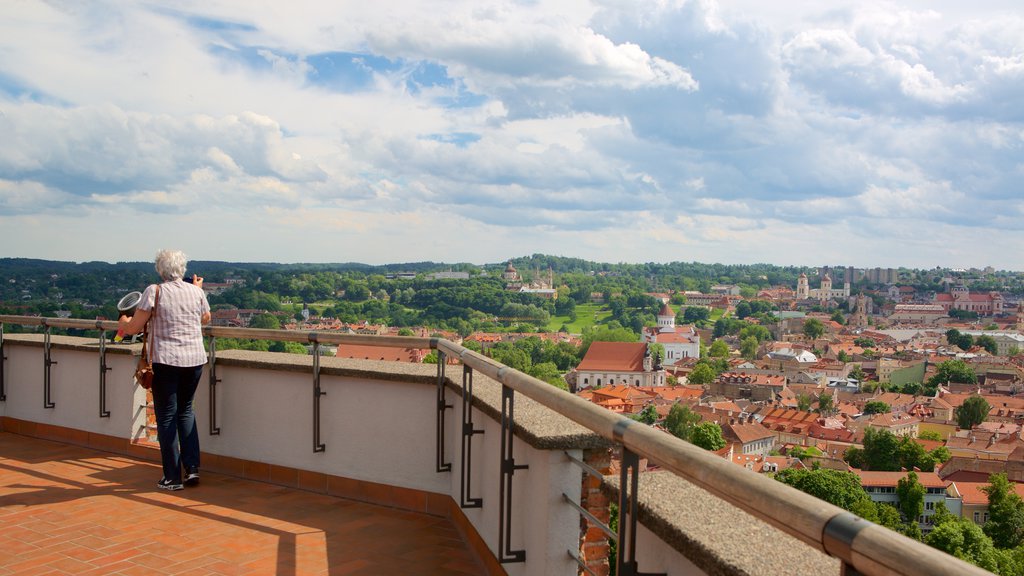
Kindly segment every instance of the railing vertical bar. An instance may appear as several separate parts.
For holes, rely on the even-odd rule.
[[[460,479],[460,508],[481,508],[483,504],[483,499],[470,497],[471,487],[472,438],[475,434],[483,434],[483,430],[474,429],[472,416],[473,370],[467,365],[463,365],[462,394],[461,468]]]
[[[209,385],[209,433],[211,436],[220,435],[221,430],[217,424],[217,408],[216,389],[218,384],[221,380],[217,376],[216,353],[216,337],[211,335],[209,345],[209,373],[208,377]]]
[[[622,445],[622,459],[620,477],[619,500],[618,537],[617,576],[666,576],[662,574],[643,573],[638,571],[638,566],[635,555],[636,549],[636,531],[638,519],[638,488],[639,456]]]
[[[316,333],[310,333],[309,338],[313,343],[313,449],[314,453],[325,452],[326,448],[325,444],[321,440],[321,431],[320,398],[327,393],[321,390],[320,371],[320,344]]]
[[[501,467],[499,493],[499,561],[503,563],[526,562],[526,550],[511,550],[512,479],[516,470],[528,468],[528,465],[516,465],[513,455],[514,395],[514,389],[502,384],[501,438]]]
[[[445,411],[452,408],[454,406],[446,403],[445,378],[445,374],[447,358],[445,353],[441,350],[437,350],[438,361],[437,376],[437,383],[436,454],[436,473],[451,471],[451,462],[446,462],[445,449]]]
[[[5,361],[7,358],[4,353],[3,323],[0,323],[0,401],[6,401],[6,393],[4,375]]]
[[[42,326],[45,326],[44,338],[44,409],[51,409],[55,407],[55,403],[51,401],[51,365],[58,363],[52,359],[51,352],[51,328],[44,319]]]
[[[97,322],[97,327],[100,328],[99,343],[99,418],[109,418],[111,413],[107,410],[106,401],[106,373],[112,369],[106,365],[106,350],[107,332],[101,328],[100,322]]]

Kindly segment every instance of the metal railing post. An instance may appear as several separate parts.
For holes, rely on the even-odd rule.
[[[217,409],[216,392],[217,384],[222,381],[217,377],[216,368],[216,337],[211,335],[209,345],[209,373],[208,377],[209,387],[209,433],[211,436],[220,435],[221,430],[217,424],[217,419],[216,415]]]
[[[484,433],[483,429],[475,429],[472,418],[473,370],[467,365],[463,365],[462,398],[462,428],[460,490],[460,507],[465,508],[480,508],[484,505],[482,498],[474,498],[470,496],[471,488],[471,480],[470,473],[472,458],[472,439],[474,435]]]
[[[5,360],[8,358],[4,354],[4,350],[3,327],[3,323],[0,323],[0,401],[6,401],[6,393],[4,375]]]
[[[44,409],[51,409],[55,407],[55,403],[51,401],[51,366],[58,363],[51,358],[51,329],[44,319],[42,324],[45,328],[44,337]]]
[[[109,418],[111,413],[107,410],[106,401],[106,373],[112,369],[106,365],[106,336],[107,332],[102,328],[102,324],[98,320],[96,328],[100,329],[99,342],[99,418]]]
[[[445,373],[447,357],[443,351],[437,350],[438,359],[437,378],[437,403],[436,408],[437,412],[436,421],[436,473],[451,471],[451,462],[446,462],[445,449],[445,411],[454,407],[446,403],[445,380]]]
[[[514,389],[502,384],[501,440],[501,462],[499,496],[499,563],[526,562],[526,550],[511,550],[512,479],[516,470],[527,469],[529,465],[516,465],[513,455],[514,397]]]
[[[326,448],[325,444],[321,442],[321,427],[320,398],[327,393],[321,390],[320,373],[320,347],[317,334],[315,332],[309,334],[309,339],[313,344],[313,453],[325,452]]]

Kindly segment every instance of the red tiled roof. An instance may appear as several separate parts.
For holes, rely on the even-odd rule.
[[[646,344],[642,343],[616,342],[593,342],[587,352],[584,358],[577,367],[577,371],[639,372],[643,372],[643,361],[646,350]]]
[[[899,480],[907,476],[909,472],[905,471],[892,472],[888,471],[867,471],[856,469],[851,470],[860,477],[862,486],[887,487],[896,487]],[[944,488],[948,485],[935,472],[916,472],[919,482],[926,488]]]
[[[338,345],[336,357],[343,358],[394,361],[421,363],[426,351],[410,348],[355,345],[349,344]]]

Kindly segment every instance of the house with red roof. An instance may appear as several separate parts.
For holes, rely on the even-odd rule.
[[[988,501],[988,494],[982,490],[990,484],[986,482],[955,481],[950,485],[950,493],[959,496],[962,502],[961,517],[972,521],[982,527],[989,520]],[[1018,483],[1011,483],[1011,487],[1018,496],[1024,498],[1024,484]]]
[[[737,451],[745,455],[753,455],[768,456],[775,444],[775,436],[768,428],[750,418],[746,419],[733,419],[721,426],[723,437],[727,442],[737,444]]]
[[[787,387],[787,381],[785,376],[768,374],[756,374],[729,372],[724,372],[715,379],[709,386],[709,394],[733,399],[745,398],[755,401],[772,401]]]
[[[949,483],[941,479],[936,473],[915,471],[919,482],[926,490],[923,514],[917,518],[922,532],[930,532],[932,525],[931,518],[934,514],[936,506],[941,501],[950,512],[956,515],[961,515],[961,499],[955,491],[949,490]],[[891,504],[897,507],[899,502],[897,491],[898,482],[908,475],[907,471],[890,472],[886,471],[867,471],[856,469],[851,469],[860,479],[861,485],[868,494],[872,501]]]
[[[655,369],[647,344],[642,342],[593,342],[583,359],[574,371],[574,379],[567,378],[571,384],[574,380],[576,389],[583,389],[614,385],[643,386],[641,387],[665,386],[665,371],[659,367]]]

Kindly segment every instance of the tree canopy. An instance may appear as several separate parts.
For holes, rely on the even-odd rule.
[[[964,430],[970,430],[986,420],[991,409],[991,405],[981,396],[976,395],[968,398],[959,406],[955,410],[955,416],[958,426]]]

